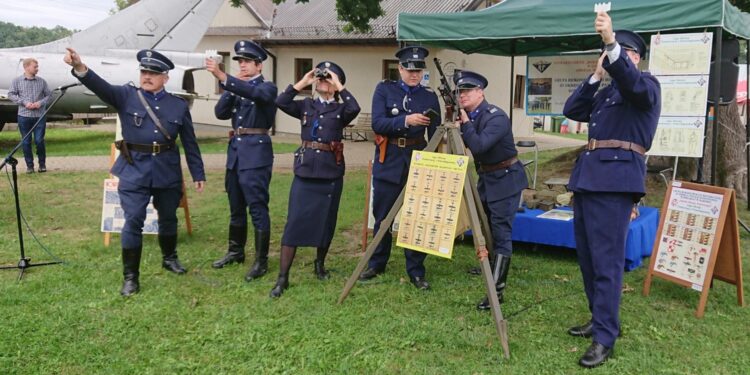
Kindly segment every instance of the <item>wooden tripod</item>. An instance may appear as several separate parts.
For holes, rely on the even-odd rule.
[[[488,258],[488,247],[492,248],[491,235],[485,237],[485,234],[490,234],[490,227],[480,200],[473,175],[467,171],[467,178],[465,179],[463,199],[468,211],[475,249],[480,263],[495,325],[506,359],[510,356],[508,343],[507,322],[503,317],[495,289],[495,284]],[[343,303],[356,283],[360,275],[364,270],[375,250],[382,240],[386,232],[391,226],[403,203],[406,189],[402,189],[401,193],[387,215],[346,284],[338,300],[339,304]],[[423,151],[436,152],[443,139],[447,134],[448,154],[465,155],[465,147],[458,128],[439,126]]]

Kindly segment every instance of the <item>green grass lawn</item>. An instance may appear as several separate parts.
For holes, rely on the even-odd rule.
[[[292,174],[275,172],[271,184],[272,251],[268,276],[248,284],[242,279],[250,263],[215,271],[210,264],[225,252],[228,210],[221,172],[208,173],[208,187],[201,195],[188,188],[194,229],[192,237],[187,235],[181,221],[178,253],[189,274],[179,277],[162,270],[155,236],[146,236],[141,271],[141,293],[127,299],[119,296],[122,274],[117,235],[111,246],[105,249],[99,229],[103,173],[59,172],[19,177],[24,215],[39,242],[24,228],[26,252],[34,263],[54,259],[39,243],[66,264],[29,269],[20,284],[15,270],[0,271],[0,373],[9,374],[439,374],[553,374],[586,373],[576,363],[590,341],[566,335],[567,326],[586,321],[588,312],[573,249],[516,245],[503,311],[509,323],[511,359],[505,360],[489,313],[476,312],[474,305],[483,295],[481,280],[465,271],[476,263],[471,241],[458,242],[452,261],[429,256],[425,264],[433,290],[423,292],[411,287],[406,276],[402,251],[395,249],[386,274],[367,284],[358,284],[342,306],[335,302],[361,255],[359,247],[366,174],[362,171],[347,172],[336,237],[327,262],[333,277],[321,283],[313,274],[314,249],[300,248],[291,273],[291,286],[279,301],[267,297],[278,271],[278,255]],[[719,281],[710,293],[705,317],[697,320],[693,315],[699,299],[697,292],[655,279],[650,297],[641,296],[645,268],[625,274],[622,308],[623,337],[617,343],[614,358],[594,372],[598,374],[745,374],[750,368],[749,308],[737,307],[734,287]],[[0,176],[0,264],[15,264],[19,258],[13,199],[7,178]],[[572,153],[545,154],[539,174],[550,175],[564,171]],[[660,205],[664,188],[653,181],[650,205]],[[742,233],[744,269],[750,268],[746,233]],[[750,217],[740,202],[740,213],[746,223]]]
[[[110,145],[114,140],[114,132],[90,129],[91,130],[72,128],[48,128],[45,137],[47,156],[73,156],[110,155]],[[219,137],[199,137],[198,142],[203,154],[225,153],[227,146],[227,138],[223,136]],[[17,130],[9,131],[0,132],[0,153],[6,155],[2,151],[10,151],[20,140],[20,134]],[[274,153],[289,153],[294,151],[299,145],[290,143],[274,143]]]

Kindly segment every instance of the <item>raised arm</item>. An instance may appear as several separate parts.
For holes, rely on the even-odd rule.
[[[124,86],[115,86],[110,84],[92,71],[86,65],[82,63],[81,56],[77,54],[75,50],[71,48],[66,48],[67,52],[63,59],[65,63],[72,67],[72,74],[89,89],[105,102],[119,109],[124,102],[127,94],[127,88]]]

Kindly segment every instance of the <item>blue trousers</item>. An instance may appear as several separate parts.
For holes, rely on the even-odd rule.
[[[593,340],[607,347],[613,347],[620,331],[619,312],[623,274],[625,263],[625,247],[631,212],[634,203],[633,194],[625,193],[582,193],[576,192],[574,196],[574,228],[578,260],[583,279],[584,287],[593,321]]]
[[[182,186],[171,188],[153,188],[141,186],[120,180],[118,186],[119,200],[124,213],[125,223],[122,229],[121,238],[122,248],[131,249],[142,247],[142,230],[146,216],[146,210],[150,199],[153,195],[154,208],[158,211],[158,235],[177,235],[177,221],[176,212],[182,196]]]
[[[247,227],[247,214],[246,209],[249,211],[255,230],[266,232],[270,231],[269,200],[269,188],[272,172],[272,166],[240,170],[235,165],[235,169],[227,169],[225,177],[225,188],[228,195],[230,208],[230,226]]]
[[[381,180],[373,179],[373,213],[375,220],[374,233],[378,232],[381,223],[385,218],[401,192],[406,183],[406,177],[404,175],[400,184],[394,184]],[[374,252],[368,264],[369,268],[380,270],[385,270],[391,252],[392,240],[392,234],[390,230],[385,233],[385,235]],[[423,264],[427,254],[425,253],[404,249],[404,253],[406,258],[406,268],[407,274],[411,277],[424,277],[425,273],[425,268]]]
[[[46,118],[30,117],[19,116],[18,117],[18,128],[22,138],[29,132],[35,123],[39,120],[39,125],[34,130],[31,136],[23,140],[22,148],[27,168],[32,169],[34,168],[34,161],[32,149],[32,137],[35,144],[40,166],[46,166],[46,151],[44,139],[46,128]]]
[[[519,204],[521,196],[521,191],[511,196],[496,201],[490,202],[485,201],[486,197],[480,195],[485,213],[489,220],[492,234],[494,254],[498,254],[510,257],[512,254],[512,226]]]

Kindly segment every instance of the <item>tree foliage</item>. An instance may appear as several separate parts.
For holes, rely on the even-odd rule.
[[[40,27],[24,27],[0,21],[0,48],[7,48],[27,46],[45,43],[66,37],[70,35],[75,31],[59,26],[51,29]]]
[[[358,32],[367,32],[371,30],[369,23],[372,20],[384,15],[385,14],[381,6],[381,0],[336,0],[337,19],[348,23],[344,27],[344,31],[349,32],[355,31]],[[231,0],[232,6],[239,7],[243,2],[243,0]],[[288,0],[273,0],[276,5]],[[296,0],[297,3],[306,3],[310,0]]]
[[[741,10],[745,12],[750,12],[750,0],[730,0],[731,4],[737,7]]]
[[[138,2],[140,0],[114,0],[115,8],[113,8],[109,10],[109,14],[112,15],[118,12],[119,11],[124,9],[131,5],[132,5]]]

